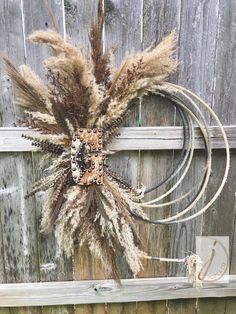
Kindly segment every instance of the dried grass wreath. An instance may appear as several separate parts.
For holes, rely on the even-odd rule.
[[[4,58],[8,73],[13,83],[19,105],[24,107],[27,118],[23,124],[38,131],[36,136],[24,136],[44,152],[50,154],[51,165],[46,171],[46,176],[34,184],[31,192],[26,197],[32,196],[39,191],[48,191],[42,214],[42,231],[48,233],[54,228],[59,243],[68,255],[72,255],[74,242],[79,241],[80,246],[87,245],[95,257],[100,259],[107,272],[119,281],[119,272],[116,261],[116,250],[122,251],[134,276],[142,269],[142,259],[172,260],[159,257],[150,257],[140,249],[140,242],[135,223],[136,219],[153,224],[171,224],[187,221],[203,213],[218,197],[225,183],[229,169],[229,148],[225,132],[217,116],[207,104],[190,91],[177,85],[165,82],[170,75],[176,71],[177,63],[173,58],[175,41],[175,32],[165,38],[153,49],[149,49],[126,57],[120,67],[116,68],[111,60],[113,52],[104,53],[102,36],[104,20],[103,2],[99,0],[98,9],[98,20],[92,25],[89,35],[91,47],[91,56],[87,55],[84,50],[73,46],[69,38],[64,39],[55,29],[50,31],[36,31],[28,37],[32,42],[46,44],[54,54],[43,62],[47,72],[47,86],[27,65],[22,65],[18,71],[8,59]],[[176,166],[166,178],[151,188],[135,189],[106,165],[106,159],[110,152],[107,149],[107,145],[118,133],[120,126],[134,104],[133,100],[149,93],[158,94],[171,100],[181,118],[184,131],[184,138],[182,150]],[[209,127],[199,107],[204,107],[214,118],[221,131],[226,150],[226,161],[224,175],[213,197],[199,211],[192,214],[190,212],[202,197],[208,185],[212,167],[212,151]],[[186,194],[166,203],[160,203],[164,198],[175,190],[183,180],[190,167],[194,151],[194,124],[199,126],[205,143],[205,166],[200,183]],[[188,205],[176,214],[159,220],[151,220],[145,213],[145,208],[157,208],[177,203],[195,191],[195,195]],[[143,201],[144,195],[175,179],[178,176],[171,188],[156,198],[147,202]]]

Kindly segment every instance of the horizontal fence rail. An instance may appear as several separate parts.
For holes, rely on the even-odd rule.
[[[115,138],[109,146],[110,150],[118,151],[123,150],[164,150],[181,149],[183,142],[183,128],[181,127],[169,126],[171,127],[131,127],[121,128],[119,136]],[[31,142],[21,137],[22,134],[31,135],[36,132],[26,128],[15,127],[17,128],[0,128],[0,152],[16,152],[37,151],[37,148],[31,145]],[[214,126],[210,126],[210,131],[212,142],[212,147],[215,149],[220,149],[224,148],[224,144],[221,133],[218,127]],[[228,137],[230,148],[236,148],[236,126],[225,126],[224,128]],[[195,148],[200,149],[204,147],[203,140],[199,128],[195,127]]]
[[[236,275],[230,275],[229,283],[218,283],[204,284],[203,288],[193,288],[186,277],[172,277],[150,278],[128,279],[123,279],[121,288],[112,280],[98,280],[76,281],[54,282],[7,284],[0,284],[0,307],[33,306],[73,304],[116,303],[159,300],[190,298],[228,297],[236,296]]]

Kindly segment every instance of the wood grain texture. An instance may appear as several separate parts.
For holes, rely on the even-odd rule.
[[[236,275],[231,275],[228,283],[204,283],[203,288],[193,288],[186,277],[170,277],[127,279],[122,280],[122,287],[119,287],[114,280],[82,280],[78,281],[50,282],[7,284],[0,285],[0,307],[28,306],[41,306],[67,304],[79,304],[83,305],[92,304],[88,307],[95,309],[95,304],[103,304],[103,311],[107,307],[102,303],[111,303],[112,306],[114,302],[121,303],[128,303],[129,307],[133,301],[133,307],[138,309],[140,301],[167,300],[165,299],[173,300],[182,299],[184,300],[198,298],[217,298],[219,301],[221,297],[236,297]],[[108,313],[120,309],[116,307],[110,308],[107,304]],[[169,300],[166,307],[173,306]],[[119,307],[126,309],[124,304],[119,304]],[[100,305],[98,313],[102,307],[102,305]],[[194,300],[188,300],[195,304],[193,301]]]
[[[177,74],[177,83],[191,90],[201,97],[206,101],[211,104],[214,85],[215,65],[215,56],[218,26],[218,1],[210,1],[205,2],[200,0],[193,3],[186,1],[181,3],[181,8],[179,25],[178,56],[180,62]],[[188,252],[195,252],[195,236],[201,235],[201,226],[202,216],[193,220],[170,227],[171,236],[170,247],[170,256],[183,256]],[[187,175],[186,178],[173,195],[175,198],[180,192],[188,191],[190,186],[194,186],[201,177],[202,169],[204,165],[204,157],[202,153],[197,152],[194,157],[190,170]],[[172,263],[170,266],[170,275],[183,275],[185,270],[182,266]],[[179,212],[187,203],[182,201],[172,207],[172,213]],[[194,208],[193,212],[197,211],[205,203],[206,199],[204,196]],[[209,114],[204,111],[207,121],[210,122]]]
[[[3,181],[3,191],[0,197],[1,209],[2,234],[4,250],[4,258],[6,281],[9,282],[18,282],[37,281],[39,278],[39,271],[37,245],[37,237],[35,225],[35,205],[33,200],[25,200],[23,196],[29,192],[32,181],[32,177],[31,173],[32,169],[32,162],[30,154],[22,154],[18,155],[14,154],[4,154],[1,158],[1,163],[0,174]]]
[[[209,313],[226,313],[225,302],[227,302],[227,298],[223,299],[208,298],[207,300],[203,300],[199,299],[197,305],[198,313],[202,314]],[[234,310],[235,312],[235,309]]]
[[[199,313],[198,310],[197,303],[198,305],[198,299],[181,299],[181,300],[167,301],[167,313],[170,314],[194,314]],[[208,312],[202,312],[202,314],[205,313],[210,313]]]
[[[88,1],[78,0],[65,0],[65,13],[66,33],[72,38],[72,42],[77,45],[82,44],[85,49],[90,50],[89,44],[88,35],[90,28],[91,23],[93,22],[96,16],[97,8],[97,0]],[[90,279],[99,279],[104,278],[105,275],[102,269],[100,264],[93,258],[88,248],[86,247],[80,248],[79,245],[75,245],[74,251],[73,262],[73,280]],[[105,313],[105,304],[101,305],[76,305],[74,309],[74,313],[79,314],[83,314],[87,313],[92,314],[98,313],[100,314]]]
[[[142,44],[144,50],[154,42],[156,45],[165,36],[169,34],[174,28],[178,28],[179,13],[180,7],[180,1],[163,1],[149,0],[143,2],[143,21]],[[172,163],[173,151],[150,151],[140,151],[140,183],[148,187],[154,186],[165,177],[167,173],[171,171]],[[150,126],[167,126],[174,125],[175,117],[175,109],[171,102],[158,96],[150,96],[142,98],[141,109],[141,125],[145,127]],[[152,256],[160,256],[167,257],[169,245],[169,226],[155,226],[148,224],[141,224],[139,230],[140,236],[143,241],[145,251],[147,250],[148,254]],[[167,276],[168,272],[168,264],[164,262],[149,261],[145,261],[143,270],[139,275],[140,277]],[[138,303],[140,310],[144,307],[146,313],[162,313],[167,311],[166,302],[155,302],[142,304]],[[155,211],[151,210],[146,211],[149,216],[153,219],[158,219],[167,216],[169,212],[170,207],[164,207]],[[168,189],[168,185],[165,185],[146,195],[146,201],[156,197]],[[171,200],[168,196],[165,201]]]
[[[174,126],[165,127],[165,126],[158,127],[152,126],[154,127],[124,127],[120,129],[120,135],[113,139],[107,148],[112,151],[153,150],[177,150],[182,149],[183,143],[183,132],[182,127]],[[35,152],[39,149],[32,145],[30,141],[22,137],[22,134],[29,135],[37,135],[37,132],[31,130],[26,128],[0,128],[0,152],[23,152],[31,151]],[[225,145],[219,128],[213,126],[208,128],[211,134],[212,148],[215,149],[225,149]],[[225,126],[224,128],[229,142],[230,148],[236,148],[236,126]],[[195,127],[195,149],[204,149],[204,143],[198,127]]]
[[[40,278],[42,281],[57,280],[67,280],[72,279],[72,268],[71,261],[67,259],[58,247],[54,236],[52,235],[47,236],[39,234],[40,267]],[[26,38],[34,31],[40,29],[46,30],[51,28],[51,21],[49,17],[47,9],[44,2],[24,0],[25,34]],[[26,47],[26,62],[38,75],[43,76],[44,73],[43,68],[43,60],[50,55],[49,50],[44,47],[27,42]],[[49,1],[50,6],[55,15],[60,32],[63,34],[63,27],[62,22],[64,18],[63,15],[62,2]],[[33,154],[34,163],[34,167],[32,175],[36,181],[44,175],[42,166],[40,162],[44,159],[41,153]],[[43,198],[42,194],[36,197],[37,217],[37,232],[39,233],[40,227],[41,213]]]
[[[151,313],[152,314],[167,314],[168,309],[167,306],[167,302],[162,300],[163,301],[154,301],[142,302],[138,302],[137,314]]]
[[[140,50],[141,46],[141,41],[142,9],[142,1],[129,0],[127,1],[120,1],[106,0],[105,3],[106,18],[105,25],[105,49],[108,50],[113,48],[117,48],[115,59],[116,66],[119,67],[124,57],[129,53],[135,51]],[[130,152],[126,151],[121,153],[119,152],[110,158],[109,159],[109,164],[111,168],[124,177],[134,186],[137,186],[138,182],[138,175],[139,159],[137,151]],[[124,257],[120,252],[117,252],[117,259],[119,267],[121,271],[121,278],[130,278],[132,275]],[[123,124],[125,126],[138,126],[139,114],[139,104],[137,104]],[[118,311],[118,304],[108,305],[108,311]],[[125,311],[126,307],[122,310]]]
[[[33,282],[39,280],[38,249],[35,214],[35,205],[33,200],[24,200],[24,196],[29,190],[33,183],[32,172],[32,157],[31,153],[21,153],[17,154],[7,153],[0,153],[0,170],[1,174],[0,181],[1,192],[0,200],[1,212],[0,217],[2,229],[1,240],[2,240],[4,265],[5,274],[4,281],[9,282]],[[12,1],[1,1],[0,8],[1,14],[0,25],[1,31],[0,48],[17,66],[25,62],[26,55],[25,48],[24,20],[21,1],[14,0]],[[14,103],[13,91],[10,80],[4,71],[1,62],[0,76],[1,74],[1,94],[0,125],[9,127],[18,125],[18,119],[23,117],[22,111]],[[8,311],[13,314],[23,313],[29,311],[28,307],[24,309],[14,308]],[[30,309],[36,313],[42,313],[39,307]]]
[[[64,0],[65,8],[65,15],[66,31],[67,35],[71,37],[72,41],[75,45],[82,44],[86,49],[90,49],[89,42],[88,33],[90,29],[91,22],[95,20],[97,9],[97,0],[86,1],[76,0]]]
[[[144,48],[152,42],[157,41],[175,27],[180,47],[178,51],[180,62],[178,74],[173,76],[173,80],[191,89],[212,105],[225,125],[235,124],[235,70],[236,5],[234,0],[185,1],[131,0],[126,1],[106,0],[105,4],[107,15],[105,31],[106,47],[113,47],[118,44],[118,56],[116,61],[118,65],[126,53]],[[23,195],[33,183],[32,174],[36,177],[42,176],[39,166],[41,154],[34,154],[32,160],[31,153],[7,153],[0,154],[0,207],[1,211],[0,228],[0,282],[51,280],[72,280],[71,261],[66,259],[57,246],[53,236],[46,237],[38,235],[40,211],[43,195],[39,196],[36,200],[23,201]],[[170,256],[182,256],[186,251],[194,250],[195,235],[229,235],[231,240],[231,272],[236,274],[236,224],[235,181],[236,153],[232,151],[231,172],[226,186],[220,198],[203,217],[192,222],[171,227],[169,233],[167,228],[140,227],[140,231],[145,247],[150,251],[166,256],[168,247]],[[81,305],[77,306],[59,306],[10,308],[0,309],[0,313],[125,313],[219,313],[235,314],[236,298],[208,299],[193,299],[198,296],[181,285],[176,293],[187,293],[191,299],[184,300],[140,302],[141,296],[137,295],[138,299],[130,299],[124,304],[118,303]],[[0,5],[1,21],[0,48],[8,54],[17,65],[26,62],[35,68],[39,74],[45,73],[38,65],[48,53],[47,49],[32,45],[25,41],[24,27],[27,35],[34,29],[47,29],[50,24],[43,2],[34,0],[11,1],[3,0]],[[143,182],[150,185],[163,176],[173,163],[172,153],[164,150],[159,152],[146,151],[139,154],[135,150],[140,148],[150,149],[149,145],[153,145],[152,139],[132,144],[127,137],[124,143],[122,137],[114,145],[132,148],[133,152],[122,152],[115,154],[111,163],[118,172],[127,177],[133,185]],[[76,45],[80,40],[88,47],[88,27],[96,11],[96,1],[65,0],[66,19],[62,16],[63,12],[61,0],[51,0],[50,2],[56,14],[61,31],[65,19],[67,31]],[[125,123],[126,126],[138,126],[142,116],[142,125],[172,125],[174,115],[167,103],[159,105],[156,96],[144,100],[141,107],[137,104],[137,108]],[[1,126],[17,126],[17,120],[22,114],[12,101],[12,88],[9,80],[0,66],[1,88],[0,116]],[[88,251],[81,252],[75,251],[75,279],[103,278],[104,275],[99,264],[94,261]],[[172,264],[168,272],[167,265],[154,262],[145,264],[145,270],[139,275],[146,276],[184,274],[184,269]],[[201,152],[197,152],[187,178],[188,183],[180,186],[179,193],[185,191],[194,181],[199,179],[202,160]],[[203,200],[210,197],[222,172],[224,154],[219,151],[215,156],[211,186]],[[123,278],[132,276],[121,254],[118,258]],[[156,218],[169,212],[163,208],[159,213],[150,214]],[[170,290],[161,289],[167,294],[163,298],[171,298]],[[172,212],[179,211],[179,207],[173,207]],[[207,114],[208,122],[214,123]],[[158,290],[153,300],[157,300]],[[109,302],[103,298],[101,302]],[[220,296],[219,289],[216,296]]]
[[[5,273],[5,268],[4,253],[3,236],[3,228],[1,218],[0,220],[0,254],[1,252],[0,259],[0,283],[6,282]]]
[[[231,0],[226,2],[220,1],[219,8],[217,43],[215,57],[215,73],[214,82],[215,80],[212,102],[212,106],[214,110],[219,116],[222,122],[227,125],[233,124],[236,118],[235,101],[236,92],[232,84],[236,78],[236,63],[235,59],[236,55],[236,28],[235,26],[236,18],[235,14],[236,10],[236,2]],[[231,257],[230,260],[230,269],[231,273],[236,273],[235,264],[236,264],[235,253],[236,211],[235,191],[236,181],[235,173],[236,159],[236,155],[233,150],[231,153],[231,170],[224,191],[208,212],[204,215],[202,229],[203,235],[220,235],[229,236]],[[218,183],[223,174],[222,164],[225,157],[222,152],[218,152],[214,158],[213,173],[211,180],[211,187],[209,190],[209,196],[213,193],[214,188]],[[229,302],[226,300],[218,306],[224,306],[224,312],[232,311],[232,303],[236,309],[236,299]],[[215,308],[214,300],[207,304],[203,302],[199,302],[205,308],[209,307],[209,311]],[[211,124],[214,124],[214,120],[211,118]]]
[[[215,54],[217,41],[219,1],[210,0],[206,2],[200,0],[189,3],[189,1],[181,2],[180,24],[178,46],[179,44],[178,57],[180,63],[177,75],[177,83],[188,88],[197,94],[210,104],[212,103],[212,97],[214,89],[215,63]],[[175,225],[170,227],[171,236],[170,247],[170,256],[183,256],[188,252],[195,252],[195,236],[200,235],[202,231],[202,216],[192,221]],[[175,197],[181,192],[186,191],[200,179],[202,170],[204,163],[203,155],[198,152],[194,157],[192,164],[185,181],[180,185],[180,189],[176,190]],[[169,307],[178,312],[183,313],[195,313],[195,300],[187,301],[184,307],[177,301],[168,301]],[[183,267],[175,263],[170,263],[169,275],[182,275],[185,271]],[[179,212],[181,208],[186,205],[186,202],[179,202],[181,203],[171,208],[173,213]],[[206,197],[203,197],[193,211],[199,210],[206,200]],[[210,115],[203,109],[208,122],[210,122]]]
[[[125,314],[123,313],[132,314],[137,313],[137,302],[130,302],[126,303],[120,303],[108,304],[107,306],[108,312],[106,313],[113,314]]]
[[[32,200],[24,201],[24,195],[32,184],[32,159],[30,153],[14,154],[6,154],[2,153],[0,156],[1,162],[1,184],[1,218],[2,234],[1,234],[4,253],[5,279],[8,282],[21,282],[34,281],[38,280],[37,247],[37,238],[35,230],[35,208]],[[4,18],[0,21],[2,30],[1,41],[1,49],[17,64],[25,62],[24,39],[22,12],[22,8],[19,1],[1,1],[1,14]],[[8,82],[8,86],[2,86],[1,101],[2,125],[7,126],[13,126],[17,121],[19,110],[15,108],[12,95],[12,89],[8,78],[1,68],[1,79]]]
[[[3,0],[0,4],[0,14],[1,18],[0,23],[1,30],[0,43],[0,51],[5,55],[11,58],[12,61],[17,65],[19,65],[25,61],[24,42],[23,25],[22,16],[21,5],[20,1],[11,1]],[[0,126],[16,126],[18,118],[22,117],[22,111],[14,103],[12,95],[13,95],[12,86],[9,78],[6,73],[4,69],[4,64],[1,58],[0,65],[0,72],[1,80],[0,79],[1,96]]]
[[[5,314],[9,314],[7,313],[12,314],[37,314],[42,313],[41,311],[41,307],[13,307],[8,309],[7,310],[7,311],[3,313]]]
[[[141,49],[142,23],[142,18],[143,8],[141,0],[129,0],[125,1],[119,0],[105,0],[106,19],[105,24],[105,46],[106,50],[117,48],[115,62],[117,67],[119,67],[123,59],[127,54]],[[111,168],[124,177],[135,186],[139,184],[138,179],[139,159],[139,155],[137,151],[120,153],[120,152],[111,157],[109,161]],[[137,304],[133,303],[123,305],[116,303],[112,304],[108,304],[107,309],[108,313],[136,313]],[[138,126],[140,113],[139,108],[139,104],[138,100],[136,105],[129,115],[129,117],[125,119],[123,126]],[[117,252],[117,257],[119,268],[121,271],[121,278],[130,278],[132,275],[124,257],[121,252]]]
[[[65,257],[65,256],[58,246],[55,239],[54,234],[46,235],[42,235],[40,232],[41,213],[43,201],[43,195],[38,195],[33,199],[35,203],[36,213],[36,226],[35,230],[38,237],[38,257],[40,281],[72,280],[72,265],[71,260]],[[47,30],[52,27],[52,22],[49,16],[48,11],[43,1],[30,0],[23,0],[23,5],[24,29],[26,38],[34,31],[40,29]],[[25,44],[26,64],[28,65],[39,75],[44,78],[45,74],[43,66],[43,60],[49,56],[49,51],[45,46],[33,44],[27,40]],[[54,14],[59,30],[63,35],[63,21],[64,21],[62,5],[62,1],[47,1]],[[37,180],[43,176],[43,166],[40,166],[43,157],[41,153],[35,153],[32,155],[33,159],[33,166],[31,170],[31,175],[34,180]],[[73,313],[73,306],[60,306],[58,307],[47,307],[41,309],[42,314],[55,313],[59,314],[64,313]]]
[[[234,297],[227,297],[229,298],[225,298],[226,303],[225,308],[225,312],[223,313],[228,314],[234,314],[235,312],[236,304],[235,306],[236,301],[236,298]]]
[[[197,0],[193,2],[187,1],[182,1],[181,6],[180,19],[178,59],[180,63],[178,71],[178,84],[182,85],[196,93],[211,105],[212,101],[214,84],[215,68],[215,60],[219,15],[219,0],[211,0],[207,1]]]

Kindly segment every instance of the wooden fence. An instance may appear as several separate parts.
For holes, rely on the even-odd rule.
[[[4,128],[0,132],[0,280],[0,313],[56,313],[113,313],[165,313],[236,314],[236,290],[235,275],[231,276],[230,284],[217,289],[213,286],[207,287],[201,291],[191,288],[184,278],[175,278],[186,274],[182,265],[150,261],[145,262],[143,271],[139,274],[139,278],[174,277],[174,278],[124,280],[124,290],[118,291],[112,282],[103,281],[87,282],[81,280],[103,279],[104,275],[99,264],[93,260],[88,251],[81,251],[76,246],[73,260],[66,258],[57,245],[53,235],[46,236],[39,233],[40,216],[43,194],[25,201],[23,196],[30,190],[33,183],[42,173],[40,162],[43,157],[40,153],[31,150],[19,137],[19,129],[12,130],[14,126],[19,126],[18,120],[22,117],[22,112],[14,104],[11,83],[0,65],[1,84],[1,95],[0,126]],[[172,77],[172,81],[191,89],[208,102],[219,116],[229,135],[231,147],[235,149],[236,90],[234,86],[236,79],[236,2],[232,0],[105,0],[106,13],[105,40],[106,48],[118,46],[117,63],[121,61],[126,53],[147,48],[153,41],[157,42],[165,35],[175,28],[178,36],[178,56],[180,63],[177,74]],[[168,101],[164,101],[155,96],[149,96],[144,99],[125,123],[126,127],[148,127],[145,132],[134,130],[139,140],[133,145],[134,129],[124,129],[120,139],[114,143],[116,150],[123,146],[123,151],[114,155],[111,161],[113,168],[126,177],[135,185],[143,184],[150,186],[167,173],[178,153],[167,148],[178,149],[181,142],[181,129],[178,125],[173,108]],[[195,235],[230,236],[230,274],[236,274],[236,219],[235,192],[236,180],[235,173],[236,161],[235,150],[231,149],[231,169],[227,183],[220,198],[204,215],[192,221],[170,226],[155,226],[139,225],[139,233],[149,254],[174,257],[182,257],[188,252],[195,251]],[[26,38],[33,30],[50,28],[50,22],[43,0],[0,0],[0,50],[7,54],[16,65],[24,63],[29,65],[39,74],[43,75],[41,62],[48,54],[47,49],[29,43]],[[71,36],[74,43],[82,42],[88,46],[88,28],[96,13],[96,0],[50,0],[50,4],[57,19],[61,31]],[[201,150],[197,150],[186,181],[182,185],[179,191],[185,192],[187,188],[199,179],[204,160]],[[223,171],[224,152],[219,149],[215,150],[211,186],[205,199],[210,196],[213,188]],[[177,212],[179,207],[174,206],[149,212],[152,218],[160,218],[170,211]],[[131,274],[122,256],[118,256],[123,278],[131,278]],[[212,125],[212,136],[215,136],[215,148],[221,147],[217,132]],[[159,139],[152,139],[157,131],[162,135]],[[211,118],[206,117],[211,125]],[[158,125],[166,128],[155,128]],[[154,191],[150,197],[156,196]],[[78,281],[70,284],[71,280]]]

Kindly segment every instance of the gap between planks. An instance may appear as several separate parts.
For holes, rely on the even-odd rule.
[[[126,150],[166,150],[181,149],[183,142],[183,127],[169,126],[167,127],[126,127],[120,129],[120,135],[113,139],[112,143],[107,147],[111,150],[117,151]],[[31,142],[21,137],[22,134],[31,135],[36,134],[36,132],[30,129],[17,127],[13,128],[4,128],[0,128],[0,152],[18,152],[35,151],[38,149],[30,144]],[[215,126],[210,126],[210,131],[212,142],[212,147],[215,149],[224,149],[224,143],[219,128]],[[236,148],[236,126],[224,126],[229,143],[230,148]],[[202,149],[204,145],[199,128],[195,127],[195,149]]]

